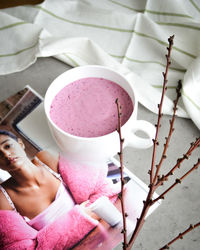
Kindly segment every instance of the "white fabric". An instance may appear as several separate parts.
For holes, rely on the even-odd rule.
[[[65,214],[71,210],[75,205],[75,203],[72,198],[70,194],[65,186],[65,184],[61,182],[60,186],[58,190],[54,201],[44,210],[36,216],[34,218],[30,219],[27,217],[25,217],[25,219],[29,225],[36,229],[36,230],[40,230],[46,226],[47,225],[54,221],[59,217]]]
[[[184,85],[182,91],[182,96],[185,106],[186,109],[190,115],[191,118],[199,129],[200,129],[200,81],[200,57],[198,57],[190,66],[184,77]]]
[[[175,87],[179,79],[183,79],[188,67],[193,63],[195,72],[188,71],[187,76],[184,81],[183,101],[185,106],[181,102],[178,111],[178,116],[191,118],[200,129],[199,121],[200,117],[200,99],[198,94],[200,90],[200,84],[191,75],[199,75],[200,69],[195,64],[200,61],[195,58],[200,57],[200,0],[194,0],[113,0],[103,0],[99,1],[91,0],[46,0],[42,4],[33,6],[22,6],[0,10],[0,33],[1,37],[0,56],[0,74],[6,74],[23,70],[35,62],[38,57],[53,56],[74,67],[79,65],[96,64],[107,66],[116,69],[127,77],[135,89],[140,103],[153,112],[157,113],[157,105],[160,101],[161,88],[163,81],[162,73],[165,69],[166,60],[165,56],[168,36],[175,35],[171,59],[172,63],[168,75],[168,85],[167,98],[165,99],[163,113],[172,115],[172,101],[175,97]],[[195,84],[195,91],[192,90]]]

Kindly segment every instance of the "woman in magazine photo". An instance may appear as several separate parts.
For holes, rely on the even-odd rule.
[[[45,151],[39,151],[33,159],[29,159],[26,154],[24,144],[22,140],[9,131],[5,130],[0,130],[0,169],[7,171],[11,176],[0,185],[0,249],[70,249],[82,239],[98,225],[100,219],[95,213],[90,210],[89,205],[102,196],[107,196],[113,204],[117,199],[118,194],[121,190],[120,185],[113,184],[107,177],[107,171],[106,167],[98,168],[87,168],[76,166],[71,164],[62,156],[56,157]]]

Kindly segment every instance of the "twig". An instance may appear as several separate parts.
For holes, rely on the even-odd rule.
[[[123,219],[123,228],[122,232],[124,237],[123,248],[125,250],[127,249],[127,233],[126,218],[127,214],[125,212],[124,195],[124,186],[125,184],[123,176],[123,147],[124,139],[122,138],[121,129],[121,114],[122,116],[121,110],[121,106],[118,99],[116,99],[117,108],[118,114],[118,127],[117,131],[119,135],[120,143],[120,152],[118,154],[120,158],[121,176],[121,197],[119,197],[121,202],[122,213]]]
[[[173,188],[178,184],[180,184],[185,177],[187,176],[193,171],[199,167],[200,163],[200,158],[199,158],[196,164],[188,171],[180,178],[175,180],[174,184],[173,184],[166,190],[160,195],[155,199],[152,201],[152,205],[156,202],[161,199],[164,199],[164,196]]]
[[[141,215],[140,214],[140,218],[137,219],[137,221],[135,229],[128,243],[128,245],[127,250],[130,250],[136,239],[145,221],[145,218],[149,209],[151,205],[150,200],[151,202],[151,192],[149,192],[147,197],[145,202],[144,200],[143,202],[144,204]]]
[[[191,224],[185,231],[181,233],[176,237],[168,243],[163,247],[158,250],[161,250],[169,249],[169,246],[179,239],[183,239],[183,236],[194,229],[200,226],[200,222],[196,223],[198,224],[193,225]]]
[[[167,78],[169,67],[171,63],[170,61],[171,51],[172,49],[174,36],[170,36],[168,40],[169,44],[169,47],[167,47],[168,53],[166,56],[167,62],[166,66],[165,73],[163,71],[163,77],[164,77],[162,93],[161,97],[160,104],[158,104],[159,111],[158,112],[158,118],[156,126],[157,127],[156,131],[155,140],[153,140],[154,144],[153,145],[153,150],[152,161],[150,173],[150,185],[154,184],[153,183],[154,175],[154,173],[155,157],[157,145],[159,144],[158,141],[158,137],[160,125],[160,123],[162,115],[162,110],[163,102],[166,90],[167,90],[166,83],[167,85]]]
[[[127,244],[126,229],[126,222],[123,197],[123,188],[124,184],[123,175],[123,144],[124,140],[121,136],[121,108],[118,99],[116,101],[118,109],[118,130],[120,141],[120,153],[118,153],[120,157],[121,171],[121,190],[122,190],[120,199],[121,199],[122,212],[123,216],[123,222],[124,230],[122,230],[124,237],[123,249],[127,250],[131,249],[145,221],[145,218],[150,207],[156,202],[161,199],[164,199],[164,196],[178,184],[187,176],[200,166],[200,159],[198,159],[197,163],[188,171],[180,178],[175,180],[175,183],[173,184],[166,190],[160,195],[156,198],[152,200],[153,195],[156,189],[166,181],[170,175],[173,175],[174,171],[178,168],[180,168],[181,163],[186,159],[188,159],[191,154],[200,144],[200,138],[197,138],[195,142],[191,143],[191,145],[187,152],[183,156],[182,158],[178,158],[176,165],[166,174],[161,177],[160,178],[159,173],[160,169],[163,162],[166,157],[166,154],[171,137],[174,130],[174,124],[178,101],[181,95],[180,91],[182,85],[180,80],[178,83],[177,92],[177,96],[174,102],[173,113],[172,118],[170,121],[170,126],[168,136],[165,138],[166,140],[159,164],[156,167],[156,171],[154,170],[155,166],[156,149],[159,144],[158,139],[159,130],[161,126],[162,110],[163,102],[166,90],[167,90],[166,83],[167,85],[167,76],[170,64],[171,64],[170,59],[173,42],[174,36],[172,36],[168,39],[169,47],[167,47],[168,53],[166,56],[167,60],[165,72],[163,75],[164,79],[162,93],[161,97],[160,104],[158,104],[158,118],[156,126],[156,132],[155,139],[153,139],[153,150],[152,157],[151,168],[148,173],[150,174],[150,178],[149,191],[145,201],[143,201],[144,205],[140,216],[137,220],[135,228],[133,233],[128,243]],[[199,226],[200,222],[193,226],[191,225],[185,232],[181,233],[173,240],[168,243],[163,249],[167,249],[172,243],[178,239],[183,237],[184,234],[190,231],[195,227]]]
[[[177,89],[176,87],[177,96],[175,100],[174,101],[173,113],[172,120],[170,120],[170,127],[168,135],[165,139],[166,139],[166,144],[165,142],[164,147],[162,155],[159,163],[156,167],[157,167],[153,182],[154,186],[158,178],[158,174],[161,166],[164,160],[167,156],[166,155],[167,150],[172,134],[174,130],[173,126],[174,126],[175,117],[176,113],[177,107],[178,102],[181,95],[182,82],[180,80],[178,83]]]
[[[151,169],[149,172],[150,176],[150,180],[149,191],[147,197],[145,202],[144,200],[144,204],[140,218],[137,219],[137,221],[135,229],[129,241],[127,250],[128,249],[132,249],[131,248],[135,241],[145,221],[145,218],[148,211],[151,205],[152,197],[154,193],[155,189],[154,182],[153,184],[154,176],[154,167],[155,163],[156,149],[158,144],[158,137],[160,125],[162,114],[162,107],[165,93],[167,89],[166,85],[167,83],[167,76],[170,64],[171,64],[170,59],[173,42],[174,36],[172,36],[168,39],[169,45],[168,49],[167,47],[168,53],[166,56],[167,60],[166,66],[165,73],[163,73],[163,77],[164,77],[162,93],[161,97],[160,104],[158,104],[159,111],[158,112],[158,118],[156,126],[156,132],[155,139],[153,139],[153,149],[152,158]]]
[[[177,162],[173,168],[165,175],[164,175],[159,179],[158,180],[155,186],[156,186],[156,188],[161,185],[162,185],[164,181],[167,181],[169,176],[173,175],[174,171],[178,168],[180,168],[181,164],[184,160],[189,159],[189,157],[194,150],[198,147],[200,146],[200,138],[197,138],[195,142],[191,143],[191,145],[187,152],[184,154],[182,158],[178,158]]]

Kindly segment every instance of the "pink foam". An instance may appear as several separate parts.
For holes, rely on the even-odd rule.
[[[117,129],[117,123],[118,125],[116,98],[118,98],[122,107],[122,124],[124,124],[129,118],[133,110],[133,104],[131,99],[125,90],[121,88],[118,84],[103,78],[94,78],[84,78],[73,82],[62,89],[55,97],[52,103],[50,111],[50,116],[54,123],[63,130],[73,135],[84,137],[98,137],[112,132]]]

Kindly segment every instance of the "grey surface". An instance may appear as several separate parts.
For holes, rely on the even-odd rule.
[[[134,245],[133,249],[142,250],[150,250],[159,249],[180,232],[185,230],[191,223],[194,224],[200,220],[200,201],[199,197],[200,185],[199,176],[200,170],[198,169],[189,176],[171,192],[166,197],[161,206],[147,219]],[[4,76],[0,76],[0,101],[22,89],[25,85],[29,85],[42,95],[44,95],[49,84],[60,74],[70,68],[67,65],[53,58],[39,58],[37,62],[24,71]],[[191,120],[186,119],[176,118],[175,129],[169,149],[166,160],[162,168],[164,172],[176,163],[176,159],[184,154],[189,147],[190,142],[194,141],[196,137],[199,137],[200,133]],[[128,148],[124,149],[124,163],[126,167],[147,184],[149,183],[149,176],[147,173],[150,167],[151,163],[152,148],[147,150],[139,150]],[[196,250],[200,249],[200,227],[185,236],[183,240],[179,240],[170,247],[170,249],[185,250]],[[144,119],[155,124],[157,120],[157,116],[139,104],[138,119]],[[157,150],[158,156],[163,148],[163,138],[168,134],[169,116],[163,116],[162,125],[160,132],[160,145]],[[194,165],[200,155],[198,148],[192,155],[190,159],[182,165],[182,168],[177,170],[177,177]],[[167,185],[161,188],[163,189],[157,190],[159,194]],[[122,249],[121,244],[115,249]]]

